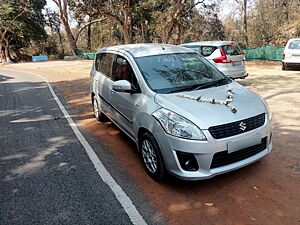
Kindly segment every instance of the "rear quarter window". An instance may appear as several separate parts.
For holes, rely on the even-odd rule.
[[[112,67],[114,56],[114,54],[110,53],[99,53],[101,54],[97,54],[95,64],[95,68],[97,71],[102,73],[109,77],[113,76],[112,75]]]
[[[201,49],[201,55],[205,57],[209,56],[218,48],[215,46],[202,46]]]

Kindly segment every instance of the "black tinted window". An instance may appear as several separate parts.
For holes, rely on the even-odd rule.
[[[114,54],[110,53],[101,53],[96,56],[96,62],[95,67],[97,71],[102,73],[109,77],[111,77],[112,64],[113,62]]]
[[[205,57],[209,56],[218,48],[214,46],[202,46],[201,49],[201,55],[203,55]]]
[[[232,45],[227,45],[222,47],[226,55],[241,55],[242,53],[242,52],[239,46],[238,45],[230,44]]]
[[[123,57],[118,55],[117,55],[114,62],[113,69],[113,79],[114,81],[121,80],[126,80],[130,82],[136,89],[137,87],[137,80],[134,73],[132,68],[128,61]]]

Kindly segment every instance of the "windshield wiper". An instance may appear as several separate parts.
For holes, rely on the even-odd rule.
[[[220,79],[216,81],[214,81],[207,83],[201,84],[197,84],[181,87],[179,87],[175,89],[168,91],[167,94],[172,93],[180,92],[185,91],[192,91],[206,88],[214,86],[218,86],[229,83],[228,82],[228,79],[224,78]]]
[[[186,86],[182,87],[179,87],[175,89],[168,91],[167,94],[172,93],[180,92],[185,91],[196,90],[194,89],[198,87],[202,85],[200,84],[195,84],[193,85]]]
[[[197,90],[206,88],[210,87],[223,85],[228,83],[228,80],[224,78],[221,79],[207,83],[200,85],[193,90]]]

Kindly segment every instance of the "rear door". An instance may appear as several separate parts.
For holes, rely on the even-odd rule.
[[[96,68],[95,67],[96,71],[95,81],[97,84],[97,94],[100,100],[100,104],[99,106],[104,113],[110,117],[112,117],[113,116],[111,111],[110,98],[110,91],[112,84],[112,67],[114,58],[114,54],[110,53],[98,53],[96,57],[96,63],[97,61],[99,62],[95,64]]]

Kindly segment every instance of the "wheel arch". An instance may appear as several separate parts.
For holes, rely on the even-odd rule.
[[[144,127],[140,127],[138,131],[137,140],[139,144],[141,136],[145,133],[148,133],[152,135],[153,136],[152,132],[148,130],[148,129]]]

